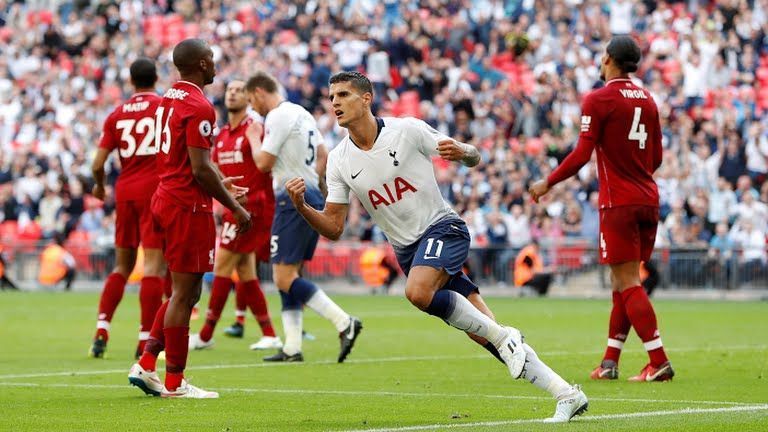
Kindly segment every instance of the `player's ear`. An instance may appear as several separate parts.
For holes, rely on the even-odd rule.
[[[369,92],[364,92],[366,93],[363,93],[362,97],[366,105],[366,107],[371,107],[373,99],[373,94]]]

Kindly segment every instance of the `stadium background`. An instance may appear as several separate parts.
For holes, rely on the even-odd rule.
[[[114,245],[114,205],[111,187],[103,204],[88,195],[92,184],[90,166],[104,118],[119,101],[131,95],[127,67],[139,54],[158,59],[160,92],[178,78],[170,60],[170,47],[188,36],[209,40],[217,57],[217,81],[205,90],[224,119],[223,92],[226,81],[262,69],[274,74],[285,87],[286,97],[312,111],[331,148],[342,137],[327,100],[327,79],[334,71],[355,69],[365,72],[375,84],[377,115],[416,116],[455,138],[478,146],[485,162],[473,170],[436,161],[436,173],[443,194],[468,223],[473,239],[470,267],[475,278],[486,284],[510,285],[515,253],[535,239],[543,246],[545,262],[557,270],[557,283],[580,287],[595,286],[597,238],[596,175],[592,162],[538,206],[526,194],[528,182],[546,175],[568,152],[577,140],[581,97],[599,84],[597,62],[610,35],[631,33],[641,44],[644,56],[637,77],[650,89],[660,109],[664,135],[664,163],[655,176],[660,190],[663,221],[659,228],[656,258],[664,286],[733,288],[737,286],[764,287],[768,278],[766,248],[768,205],[768,0],[657,2],[560,0],[556,1],[311,1],[305,2],[133,1],[114,2],[0,1],[0,240],[10,276],[32,288],[39,252],[59,232],[77,261],[80,281],[99,281],[110,271]],[[315,278],[359,280],[358,258],[368,241],[381,242],[383,237],[358,203],[352,205],[343,243],[331,247],[324,242],[307,270]],[[120,169],[113,158],[108,177],[111,185]]]

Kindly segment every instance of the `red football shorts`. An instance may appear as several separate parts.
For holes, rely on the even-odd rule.
[[[645,261],[649,260],[653,251],[659,219],[659,207],[632,205],[612,208],[600,209],[599,259],[601,264],[619,264],[631,261]]]
[[[235,253],[247,254],[255,252],[257,261],[269,262],[270,256],[271,220],[266,221],[258,219],[253,220],[253,224],[250,230],[243,233],[237,233],[237,225],[231,212],[226,210],[222,216],[222,230],[221,234],[220,247]]]
[[[116,203],[116,228],[115,243],[118,248],[124,248],[137,249],[140,243],[144,248],[155,249],[162,249],[163,245],[163,236],[155,222],[151,212],[150,200],[142,201],[137,200],[135,201],[121,201]]]
[[[168,267],[172,272],[195,273],[203,273],[212,271],[214,262],[214,253],[216,232],[212,213],[196,212],[191,212],[154,195],[151,206],[152,213],[157,224],[161,227],[165,244],[164,254]]]

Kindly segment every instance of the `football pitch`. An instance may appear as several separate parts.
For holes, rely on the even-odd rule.
[[[732,303],[708,301],[655,301],[665,345],[676,372],[674,381],[666,383],[628,383],[625,379],[641,370],[647,358],[635,333],[629,337],[621,362],[619,381],[589,381],[588,374],[601,358],[606,338],[610,300],[581,300],[486,298],[499,321],[519,327],[542,358],[569,382],[581,383],[590,400],[589,412],[566,425],[547,425],[539,422],[554,413],[555,402],[529,382],[511,380],[506,368],[458,331],[414,309],[402,297],[333,296],[343,308],[363,319],[365,329],[346,363],[337,365],[338,337],[331,325],[309,310],[305,314],[305,328],[318,338],[304,343],[305,364],[265,364],[260,359],[266,353],[247,350],[260,334],[257,323],[249,316],[245,339],[228,339],[220,331],[231,323],[233,299],[229,300],[211,350],[190,352],[186,376],[193,384],[222,393],[218,400],[167,400],[145,396],[127,383],[127,372],[132,363],[138,324],[138,300],[135,293],[126,293],[114,320],[106,359],[89,359],[86,355],[94,332],[97,293],[0,293],[0,430],[43,431],[394,431],[458,430],[475,431],[768,431],[768,303]],[[269,295],[270,308],[277,330],[281,333],[278,297]],[[200,330],[202,318],[192,322],[192,332]],[[200,305],[208,304],[205,293]]]

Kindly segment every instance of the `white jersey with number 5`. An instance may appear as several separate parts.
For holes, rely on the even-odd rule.
[[[272,171],[274,188],[277,193],[284,191],[286,182],[295,177],[302,177],[305,181],[308,188],[320,189],[316,169],[316,154],[317,146],[323,144],[323,137],[317,127],[314,117],[301,106],[287,101],[284,101],[268,113],[265,119],[265,135],[261,150],[269,153],[276,157],[277,159]]]
[[[442,140],[450,139],[420,120],[413,118],[377,118],[379,132],[372,149],[362,152],[347,135],[329,154],[327,174],[328,194],[326,202],[348,204],[350,191],[356,195],[376,223],[394,246],[402,247],[410,245],[419,239],[429,226],[440,220],[452,215],[458,217],[441,195],[434,173],[432,157],[437,155],[437,143]]]

